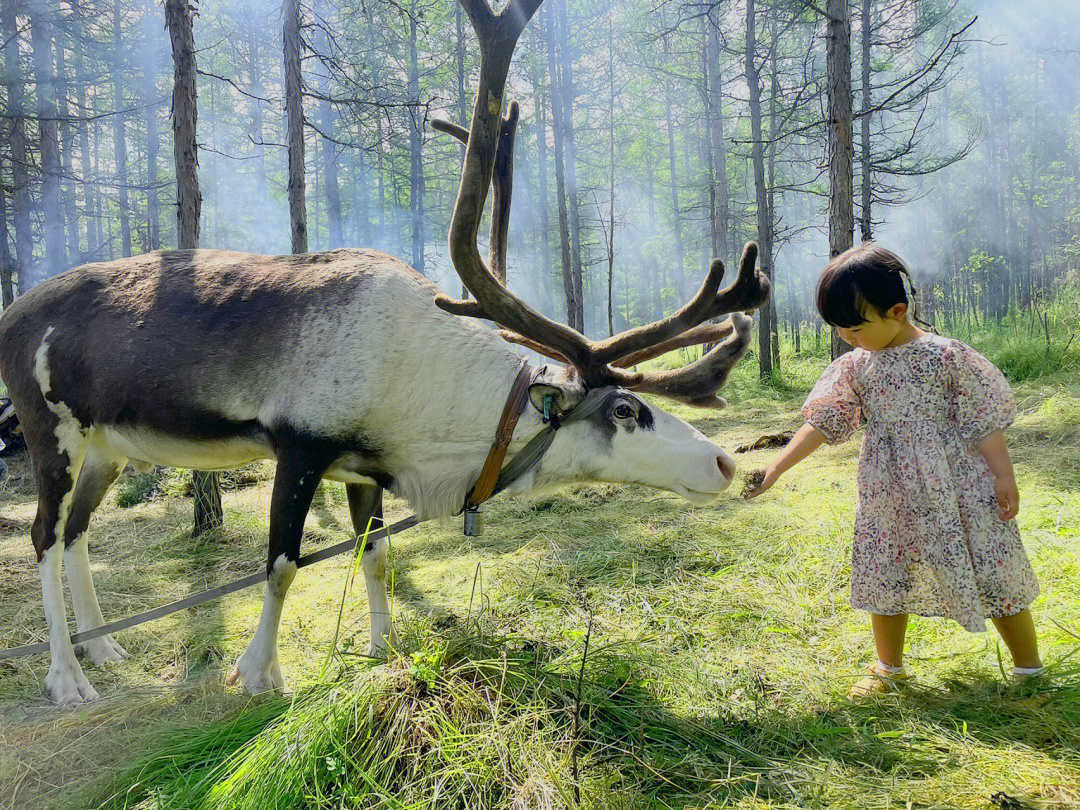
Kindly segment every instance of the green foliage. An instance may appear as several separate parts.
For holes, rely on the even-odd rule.
[[[151,796],[155,810],[381,807],[461,808],[565,807],[572,805],[574,766],[590,774],[583,787],[587,807],[611,807],[606,790],[617,774],[621,801],[668,799],[704,789],[725,777],[738,762],[740,775],[731,793],[767,796],[783,791],[767,758],[748,751],[729,736],[725,723],[717,718],[691,718],[670,711],[649,692],[650,681],[631,651],[612,647],[591,651],[579,683],[582,632],[569,633],[577,642],[567,649],[510,635],[492,636],[480,624],[439,634],[428,627],[410,639],[419,649],[375,669],[348,663],[332,678],[307,689],[289,704],[276,700],[231,722],[177,734],[165,747],[122,770],[112,782],[120,789],[100,806],[103,810],[132,806]],[[580,726],[575,735],[573,716],[579,710]]]
[[[1063,372],[1074,372],[1080,369],[1080,285],[1070,284],[1057,286],[1046,299],[1029,309],[1012,308],[1006,317],[999,321],[987,320],[979,323],[960,318],[947,320],[944,333],[961,339],[977,348],[1001,369],[1011,382],[1023,382]]]
[[[115,501],[117,506],[121,508],[128,508],[147,501],[160,492],[163,482],[167,480],[168,473],[160,469],[145,473],[135,473],[122,475],[115,487]]]

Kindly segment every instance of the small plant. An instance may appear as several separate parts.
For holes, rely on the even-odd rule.
[[[410,675],[427,685],[429,689],[434,689],[435,683],[439,677],[444,654],[446,650],[445,646],[440,650],[419,650],[411,653],[412,665],[408,670]]]
[[[146,473],[132,473],[122,476],[116,487],[115,498],[117,506],[121,508],[129,508],[148,501],[160,494],[167,475],[164,471],[157,469]]]

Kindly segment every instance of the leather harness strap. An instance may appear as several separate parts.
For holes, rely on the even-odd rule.
[[[488,499],[493,493],[518,421],[525,405],[533,378],[533,372],[524,358],[506,401],[496,432],[496,437],[489,451],[479,477],[473,487],[466,500],[465,509],[474,509]]]

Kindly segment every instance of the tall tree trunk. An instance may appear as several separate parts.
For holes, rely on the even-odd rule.
[[[861,201],[860,234],[862,243],[872,241],[872,178],[870,137],[871,69],[872,0],[862,0],[861,5],[861,94],[862,114],[860,120]]]
[[[685,283],[685,258],[679,198],[679,189],[676,165],[676,152],[674,126],[672,111],[672,89],[670,80],[664,80],[665,116],[668,144],[671,200],[673,214],[674,258],[673,279],[679,300],[684,301],[686,296]]]
[[[114,0],[113,7],[113,64],[114,110],[118,113],[113,116],[115,154],[117,173],[117,196],[120,221],[122,256],[127,257],[132,255],[132,249],[128,195],[128,186],[125,123],[125,115],[119,112],[125,108],[123,81],[123,55],[125,46],[123,42],[121,16],[121,0]]]
[[[152,58],[143,70],[142,88],[143,102],[146,106],[146,126],[147,160],[146,178],[147,186],[147,246],[150,251],[161,249],[159,196],[157,191],[158,175],[158,155],[160,150],[158,127],[158,99],[155,81],[159,62],[157,58]],[[143,40],[149,53],[156,53],[154,17],[154,0],[150,0],[143,26]]]
[[[14,260],[9,248],[8,214],[7,199],[3,184],[0,182],[0,304],[5,309],[14,301],[14,294],[13,274],[15,269]]]
[[[376,115],[376,131],[377,139],[376,158],[377,186],[379,209],[378,215],[379,231],[378,238],[380,247],[385,248],[389,243],[387,238],[386,217],[387,206],[386,195],[384,145],[384,134],[382,116]]]
[[[565,153],[566,191],[566,202],[568,209],[571,243],[572,280],[577,308],[576,318],[579,324],[578,330],[585,332],[581,227],[578,194],[576,148],[573,112],[575,98],[573,76],[573,57],[570,42],[570,30],[567,19],[566,0],[556,0],[556,9],[559,15],[560,47],[559,95],[563,109],[562,126]]]
[[[111,233],[111,218],[106,222],[104,214],[105,205],[99,183],[102,176],[101,140],[100,135],[101,130],[95,123],[91,123],[90,139],[93,143],[93,175],[95,182],[91,185],[94,190],[93,200],[94,200],[92,221],[95,234],[95,240],[98,246],[97,254],[99,259],[111,259],[114,255]],[[96,112],[96,105],[93,105]]]
[[[8,99],[11,116],[11,144],[13,191],[12,213],[15,235],[15,272],[19,293],[27,291],[33,284],[33,242],[31,226],[31,207],[29,191],[29,151],[26,133],[26,103],[23,70],[20,55],[18,30],[15,12],[15,2],[2,2],[0,6],[0,21],[2,25],[4,42],[5,70],[8,82]]]
[[[609,164],[608,168],[609,196],[607,247],[608,271],[607,276],[607,311],[609,336],[614,335],[614,245],[615,223],[615,89],[614,62],[614,26],[613,13],[609,11],[608,18],[608,78],[609,98],[608,113],[609,131],[608,135],[609,145]]]
[[[756,15],[755,0],[746,0],[746,30],[745,71],[749,97],[757,228],[759,247],[759,265],[763,274],[771,280],[772,236],[765,172],[760,100],[761,90],[756,58]],[[770,376],[773,369],[771,312],[769,306],[759,308],[758,351],[759,373],[762,378]]]
[[[656,214],[656,187],[653,164],[650,153],[645,159],[646,179],[646,198],[649,213],[648,220],[649,228],[647,232],[648,236],[655,236],[657,219]],[[647,319],[656,320],[663,317],[663,301],[655,254],[649,263],[645,265],[649,278],[650,283],[649,288],[653,293],[652,298],[653,307],[651,316]]]
[[[568,326],[583,332],[583,307],[579,294],[579,288],[574,282],[569,229],[569,220],[566,194],[563,121],[565,109],[560,99],[560,85],[555,55],[555,46],[557,38],[554,7],[550,7],[547,15],[547,47],[555,163],[562,273]]]
[[[227,237],[223,235],[226,230],[222,213],[222,195],[218,189],[223,183],[221,168],[221,155],[212,151],[207,160],[208,170],[204,175],[207,181],[203,187],[208,188],[208,198],[212,203],[211,211],[207,213],[207,219],[203,222],[208,226],[205,231],[200,230],[201,242],[206,246],[214,248],[223,248],[227,243]],[[219,135],[219,116],[217,103],[218,87],[217,82],[210,82],[204,111],[208,113],[210,124],[210,133],[209,142],[215,146],[221,142]]]
[[[308,253],[308,229],[307,224],[305,154],[302,91],[301,60],[300,0],[283,0],[285,92],[285,107],[287,122],[288,162],[289,166],[288,183],[292,248],[294,254]]]
[[[548,289],[551,282],[551,259],[549,237],[549,213],[547,163],[547,137],[546,106],[544,92],[543,43],[541,30],[538,25],[534,30],[534,42],[536,57],[535,72],[533,76],[534,102],[536,113],[537,173],[537,203],[539,222],[538,244],[540,253],[543,288]]]
[[[198,167],[196,132],[197,128],[196,73],[193,22],[196,6],[188,0],[165,0],[166,21],[170,36],[174,67],[174,86],[172,100],[172,120],[177,188],[177,219],[178,245],[181,250],[198,248],[201,204],[197,171]],[[193,470],[194,514],[193,534],[197,536],[224,523],[220,490],[216,475]]]
[[[52,276],[65,270],[65,252],[63,218],[61,204],[61,172],[56,113],[56,94],[53,74],[52,33],[53,24],[49,16],[55,11],[46,0],[33,0],[30,16],[34,64],[38,101],[39,131],[42,179],[42,200],[47,274]]]
[[[710,130],[710,169],[714,181],[710,186],[712,248],[714,257],[727,257],[729,248],[730,194],[726,162],[726,145],[724,140],[722,80],[720,72],[720,48],[717,22],[712,14],[704,20],[708,29],[705,53],[707,90],[706,94],[708,123]]]
[[[353,191],[354,195],[354,217],[356,224],[356,244],[360,246],[367,246],[371,245],[368,187],[370,180],[368,168],[365,159],[364,153],[361,151],[357,158],[357,170],[358,180],[354,185]]]
[[[255,98],[249,100],[249,131],[252,142],[256,185],[260,199],[259,206],[261,210],[265,210],[265,203],[270,198],[266,172],[262,102],[257,99],[263,96],[264,89],[259,68],[259,39],[254,14],[249,14],[247,35],[248,41],[248,75],[249,91]]]
[[[769,258],[769,276],[774,285],[772,289],[777,290],[775,254],[776,219],[775,198],[775,163],[777,144],[777,113],[779,90],[779,77],[777,61],[777,50],[779,41],[777,3],[773,2],[769,7],[770,44],[769,55],[770,77],[769,116],[769,142],[767,148],[767,192],[768,230],[767,251]],[[777,294],[770,296],[765,306],[769,311],[769,318],[771,333],[770,347],[772,352],[773,367],[778,369],[780,365],[779,319],[777,313]]]
[[[97,169],[96,164],[91,164],[90,137],[91,122],[84,120],[79,124],[79,142],[82,182],[83,216],[86,221],[87,249],[85,257],[80,257],[80,261],[96,258],[100,247],[100,233],[94,207],[99,191],[95,180]],[[85,67],[84,49],[76,46],[75,53],[76,101],[81,115],[91,116],[93,111],[88,105],[86,90],[89,83]],[[75,11],[78,16],[78,26],[79,40],[83,39],[85,28],[85,20],[80,11]]]
[[[64,215],[67,231],[66,239],[68,251],[65,261],[65,267],[77,265],[80,254],[79,223],[73,167],[73,150],[75,134],[75,125],[70,119],[67,96],[69,83],[66,63],[64,30],[58,28],[56,42],[55,70],[57,91],[57,106],[58,116],[62,125],[60,136],[62,173],[63,177]]]
[[[416,0],[410,6],[409,25],[408,95],[410,103],[409,111],[410,175],[410,204],[412,265],[421,275],[425,273],[424,250],[424,230],[423,226],[424,210],[424,180],[422,156],[422,116],[419,106],[419,74],[417,50],[417,39],[418,33]]]
[[[342,247],[344,243],[342,231],[342,215],[339,186],[337,159],[334,141],[335,114],[332,103],[324,98],[320,103],[320,127],[325,137],[322,144],[323,168],[323,182],[326,194],[328,237],[328,248],[333,249]],[[323,84],[323,95],[328,96],[331,88],[328,81]]]
[[[827,117],[829,172],[829,242],[830,256],[834,258],[852,246],[854,226],[853,216],[852,137],[852,110],[849,0],[826,0],[827,27],[826,31],[828,112]],[[834,358],[851,349],[833,329],[831,344],[831,353]]]

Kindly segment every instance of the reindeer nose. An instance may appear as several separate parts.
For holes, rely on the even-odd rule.
[[[722,456],[717,456],[716,460],[718,468],[726,480],[730,483],[734,476],[736,467],[732,461]]]

